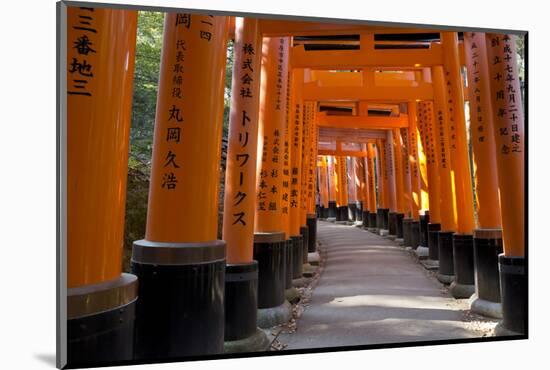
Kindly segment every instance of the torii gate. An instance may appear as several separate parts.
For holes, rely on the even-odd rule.
[[[414,55],[415,61],[413,67],[431,67],[431,74],[438,85],[438,92],[431,91],[432,96],[420,96],[418,100],[433,100],[437,109],[437,116],[440,122],[446,114],[450,122],[447,143],[439,142],[441,148],[437,152],[444,153],[443,160],[451,158],[454,173],[454,187],[457,192],[453,194],[448,174],[445,178],[443,192],[439,192],[441,204],[446,207],[444,224],[451,230],[456,226],[463,236],[473,233],[473,206],[469,170],[466,164],[464,115],[462,102],[468,99],[468,90],[464,86],[458,69],[465,64],[464,45],[458,43],[451,33],[442,33],[441,44],[432,43],[428,51],[408,51],[401,53],[378,51],[374,50],[372,35],[360,33],[360,51],[343,50],[326,52],[327,58],[319,58],[317,53],[298,47],[293,49],[292,59],[293,67],[321,69],[355,69],[363,67],[388,67],[395,68],[407,63],[407,56]],[[459,235],[453,237],[456,241],[446,237],[450,234],[442,230],[439,249],[447,250],[439,257],[444,260],[440,267],[440,275],[443,280],[455,273],[452,293],[456,296],[469,296],[473,288],[473,244],[470,238]],[[388,92],[389,88],[370,87],[363,90],[352,81],[354,73],[348,73],[347,79],[350,86],[329,86],[332,81],[328,80],[326,84],[309,82],[304,85],[304,99],[331,101],[346,101],[358,96],[365,100],[394,100],[396,95]],[[476,244],[488,243],[481,236],[491,235],[489,243],[498,243],[498,233],[486,233],[481,229],[476,232]],[[477,173],[493,173],[492,168],[481,161]],[[446,108],[446,96],[458,109],[453,110]],[[441,131],[445,137],[444,131],[433,126],[423,131]],[[450,212],[449,205],[459,201],[460,205]],[[427,226],[434,232],[439,226],[433,223]],[[429,122],[434,120],[433,109],[430,117],[423,116]],[[447,217],[454,212],[458,212],[458,218]],[[471,81],[477,82],[480,78],[470,75]],[[436,239],[424,236],[424,241],[436,241]],[[440,44],[446,45],[449,51],[445,53]],[[372,72],[368,71],[369,81],[373,81]],[[447,92],[440,88],[445,83],[448,87]],[[332,120],[343,122],[342,117],[337,117]],[[477,64],[470,64],[470,70],[474,69]],[[490,197],[486,193],[484,197],[490,202]],[[484,224],[479,223],[481,227],[487,227],[488,223]],[[346,121],[349,127],[354,127],[352,123]],[[448,167],[440,164],[439,169]],[[494,209],[498,210],[493,200]],[[461,268],[453,269],[458,264]],[[336,72],[341,75],[347,72]],[[402,86],[401,91],[407,88]],[[432,159],[432,168],[435,163]],[[352,118],[358,121],[362,119]]]
[[[523,334],[526,330],[523,209],[523,149],[524,131],[513,36],[467,32],[461,44],[455,32],[327,23],[238,18],[230,32],[231,17],[199,15],[171,14],[166,17],[155,130],[146,236],[134,244],[131,277],[120,269],[124,198],[119,195],[125,183],[131,95],[131,84],[136,26],[136,11],[98,9],[94,16],[102,26],[93,43],[120,46],[102,49],[102,59],[89,55],[98,69],[111,60],[110,72],[88,81],[90,91],[67,91],[69,142],[68,178],[73,181],[68,196],[70,226],[68,238],[69,337],[79,346],[88,320],[121,317],[124,335],[115,334],[124,348],[116,359],[174,357],[231,351],[243,343],[250,343],[246,350],[265,350],[266,337],[257,327],[283,321],[290,316],[286,294],[303,281],[302,273],[310,268],[306,254],[314,247],[316,155],[329,153],[327,184],[334,183],[339,203],[348,205],[346,158],[350,153],[368,159],[363,165],[363,182],[368,183],[369,227],[376,192],[380,211],[409,194],[411,217],[408,244],[416,248],[421,242],[438,248],[440,281],[453,282],[452,291],[456,297],[468,295],[473,290],[473,252],[483,281],[477,285],[478,303],[471,308],[488,313],[487,304],[502,304],[503,329]],[[217,239],[217,197],[226,42],[233,32],[236,41],[223,227],[224,241]],[[472,187],[467,153],[464,102],[468,97],[475,116],[476,197],[480,218],[475,230]],[[421,48],[396,48],[400,44],[376,39],[377,35],[435,33],[437,41],[408,42]],[[345,42],[346,50],[327,50],[306,37],[353,36]],[[339,116],[319,112],[319,103],[356,107],[354,116]],[[185,56],[186,86],[197,94],[181,94],[178,82],[185,66],[176,63],[187,46],[194,50]],[[421,229],[422,188],[429,196],[430,225]],[[370,117],[369,106],[385,104],[391,117]],[[117,99],[106,102],[98,92],[104,87],[121,89]],[[90,231],[90,225],[105,225],[88,240],[79,237],[78,230]],[[76,23],[84,8],[70,10],[68,21]],[[97,152],[99,143],[109,148],[99,160],[89,154]],[[110,117],[99,120],[87,111],[94,107]],[[333,153],[325,152],[324,139],[336,140]],[[464,87],[460,69],[468,65],[468,90]],[[67,66],[80,57],[73,47],[67,55]],[[133,336],[134,307],[138,315],[135,341],[124,341]],[[489,294],[501,279],[502,295]],[[76,347],[74,356],[94,355]],[[96,300],[114,292],[115,301]],[[69,26],[70,40],[81,37]],[[408,171],[411,184],[400,180]],[[185,121],[185,135],[180,136],[180,124]],[[500,207],[494,197],[498,183]],[[117,19],[126,26],[114,28]],[[405,229],[407,222],[393,221]],[[421,232],[431,227],[428,237]]]
[[[432,83],[422,80],[421,71],[409,71],[402,73],[393,71],[381,73],[377,73],[372,69],[364,72],[338,72],[314,71],[310,74],[317,80],[304,84],[304,92],[309,86],[311,91],[307,98],[314,100],[322,100],[347,101],[352,100],[357,106],[358,115],[350,116],[333,116],[325,114],[318,114],[317,124],[321,128],[355,129],[354,133],[348,132],[350,138],[357,136],[357,130],[399,130],[393,133],[397,140],[401,141],[399,129],[408,129],[410,118],[406,113],[401,113],[388,117],[368,116],[368,109],[371,101],[397,104],[409,101],[417,101],[423,99],[433,99]],[[379,217],[385,218],[384,224],[388,224],[389,232],[397,237],[402,238],[402,228],[397,226],[397,218],[403,218],[404,212],[402,193],[403,181],[399,170],[398,177],[399,191],[397,195],[390,190],[391,210],[382,208]],[[367,152],[362,150],[344,153],[337,142],[338,147],[331,151],[321,150],[319,154],[347,155],[361,157],[365,157]],[[390,156],[389,164],[392,169],[396,163],[401,170],[401,162]],[[386,135],[383,131],[378,138],[386,140]],[[417,190],[417,200],[421,192]],[[393,177],[393,170],[388,172]],[[417,221],[421,215],[416,214]],[[406,196],[408,201],[412,196]]]

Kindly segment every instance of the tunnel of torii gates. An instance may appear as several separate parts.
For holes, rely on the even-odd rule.
[[[524,250],[524,122],[516,60],[515,35],[443,31],[171,13],[165,17],[145,238],[133,244],[130,274],[121,268],[137,11],[68,7],[67,94],[68,351],[70,362],[163,358],[228,352],[265,350],[270,342],[262,329],[286,322],[291,314],[289,300],[312,267],[307,254],[316,251],[316,222],[319,217],[338,222],[360,221],[368,230],[399,239],[437,266],[439,281],[450,285],[455,298],[471,297],[471,310],[501,319],[500,332],[526,333],[526,280]],[[227,39],[235,39],[225,185],[222,241],[217,235],[223,103]],[[465,116],[469,112],[471,129],[469,134]],[[469,155],[467,136],[471,135],[472,151]]]

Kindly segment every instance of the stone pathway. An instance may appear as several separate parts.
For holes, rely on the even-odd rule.
[[[285,349],[316,348],[341,346],[466,338],[486,336],[496,323],[476,318],[466,313],[468,306],[467,300],[457,300],[451,297],[447,290],[402,248],[389,240],[353,226],[318,221],[318,238],[326,255],[324,270],[307,307],[297,322],[295,333],[281,333],[278,340],[285,345]]]

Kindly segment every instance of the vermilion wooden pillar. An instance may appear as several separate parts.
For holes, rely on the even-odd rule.
[[[377,227],[379,233],[382,229],[387,231],[388,226],[389,202],[389,195],[386,162],[386,157],[385,140],[377,139],[376,142],[377,156],[376,167],[378,191]]]
[[[409,144],[410,136],[408,128],[400,128],[403,143],[402,147],[403,187],[404,210],[405,218],[410,218],[412,213],[412,202],[411,179],[411,170],[409,158]]]
[[[136,329],[136,359],[168,358],[178,356],[223,353],[224,326],[225,242],[217,238],[219,171],[221,144],[228,17],[177,13],[167,13],[165,17],[162,55],[154,132],[151,174],[145,239],[134,242],[132,257],[132,270],[139,278],[139,293]]]
[[[424,123],[423,142],[426,152],[426,160],[428,177],[429,221],[427,227],[425,239],[427,243],[428,251],[428,257],[431,261],[435,261],[439,259],[439,253],[437,239],[437,232],[441,230],[441,213],[440,180],[438,158],[439,158],[436,146],[436,126],[433,105],[431,101],[422,102],[421,107]]]
[[[291,235],[292,233],[291,218],[291,143],[292,134],[291,132],[291,122],[293,118],[293,113],[291,108],[292,86],[292,76],[289,58],[286,61],[288,65],[285,76],[281,75],[281,80],[285,87],[284,133],[282,143],[283,147],[281,155],[283,163],[282,170],[281,206],[282,212],[282,221],[285,234],[285,297],[290,289],[294,292],[292,288],[293,262],[292,259],[292,242]]]
[[[329,196],[329,203],[328,208],[329,206],[328,217],[331,218],[336,218],[337,201],[336,188],[335,190],[336,184],[336,171],[334,161],[334,156],[328,156],[328,174]]]
[[[401,239],[403,238],[403,234],[402,221],[403,223],[405,205],[404,198],[404,175],[403,156],[402,151],[403,147],[403,143],[400,129],[393,129],[393,141],[394,159],[396,190],[396,202],[395,223],[395,232],[396,238]]]
[[[438,233],[437,241],[438,245],[439,267],[437,278],[443,283],[450,284],[454,278],[454,267],[452,247],[452,236],[456,230],[456,200],[454,194],[454,186],[453,175],[451,169],[451,164],[448,121],[449,117],[449,110],[447,104],[448,100],[444,75],[443,67],[436,66],[432,68],[431,74],[433,82],[434,94],[435,134],[435,143],[438,165],[438,170],[440,182],[440,199],[441,229]]]
[[[353,221],[357,221],[358,200],[359,196],[358,191],[358,186],[355,157],[349,157],[347,161],[348,164],[347,169],[348,167],[347,176],[348,180],[349,202],[348,206],[349,214],[349,218]]]
[[[66,80],[67,134],[67,200],[67,360],[69,365],[80,366],[104,361],[131,360],[133,356],[133,338],[137,291],[137,276],[122,272],[122,266],[127,173],[137,19],[137,11],[76,7],[67,7],[67,39]]]
[[[503,248],[504,253],[499,256],[500,281],[502,300],[503,321],[497,332],[504,331],[523,334],[527,334],[527,277],[525,253],[525,187],[524,106],[521,100],[521,88],[517,70],[516,41],[517,36],[509,34],[486,34],[486,40],[488,53],[491,99],[494,123],[493,132],[495,143],[501,211]]]
[[[473,203],[473,191],[469,161],[464,104],[463,82],[458,45],[458,36],[456,32],[441,32],[441,40],[443,48],[445,77],[449,104],[449,111],[450,147],[451,161],[454,177],[455,193],[457,206],[457,232],[453,237],[453,246],[455,278],[451,286],[451,294],[456,298],[469,298],[475,291],[474,279],[473,242],[473,232],[475,225]]]
[[[416,105],[415,101],[409,101],[407,105],[407,109],[409,120],[409,153],[411,177],[411,196],[412,200],[411,215],[411,219],[405,219],[404,223],[405,245],[410,246],[415,250],[420,242],[420,212],[422,208],[422,191],[421,180],[422,182],[420,143],[420,136],[418,124],[418,117]]]
[[[376,228],[376,216],[377,212],[376,191],[376,174],[375,170],[376,154],[376,148],[374,143],[369,142],[367,145],[367,183],[369,190],[369,199],[368,203],[369,217],[369,227],[370,231],[374,231]]]
[[[227,258],[225,292],[225,352],[265,350],[268,338],[257,327],[258,287],[258,262],[253,260],[256,193],[256,176],[259,110],[261,58],[261,38],[259,32],[257,19],[237,17],[235,21],[234,59],[225,182],[224,199],[223,238],[226,242]],[[240,342],[246,338],[250,338],[244,346]],[[241,68],[244,63],[249,63],[250,68]]]
[[[471,310],[477,313],[498,318],[502,317],[498,264],[498,254],[502,253],[502,240],[501,217],[498,180],[495,141],[493,134],[494,124],[491,100],[490,83],[490,77],[488,67],[486,42],[484,33],[475,33],[465,32],[464,37],[464,45],[468,79],[471,138],[473,153],[473,164],[478,228],[474,230],[474,250],[476,298],[472,301]]]
[[[419,256],[425,257],[429,255],[428,240],[428,225],[430,218],[431,199],[430,194],[431,185],[429,181],[430,179],[429,151],[428,142],[426,138],[430,124],[429,117],[426,112],[425,102],[417,102],[417,109],[419,136],[418,145],[421,180],[421,201],[423,214],[420,216],[419,233],[419,245],[420,249],[416,249]]]
[[[313,181],[312,164],[315,160],[317,155],[313,156],[313,133],[312,126],[314,125],[313,118],[313,110],[314,102],[308,101],[304,103],[304,112],[302,124],[302,183],[301,181],[302,195],[301,221],[300,228],[300,234],[302,235],[303,241],[302,263],[306,264],[307,260],[309,245],[308,219],[314,216]],[[306,77],[310,74],[307,70]]]
[[[402,236],[398,242],[404,244],[410,245],[410,224],[412,220],[413,206],[413,202],[412,185],[411,181],[412,177],[411,172],[410,149],[410,131],[409,127],[400,129],[402,140],[402,150],[403,184],[403,190],[404,212],[401,222],[401,226]]]
[[[320,163],[319,170],[319,191],[320,195],[321,215],[325,220],[328,216],[329,202],[329,190],[328,175],[329,177],[328,170],[328,163],[327,156],[319,156],[320,161],[317,161]]]
[[[291,95],[290,99],[291,105],[290,111],[291,115],[290,126],[290,148],[291,152],[290,183],[290,236],[292,243],[293,279],[299,279],[302,275],[303,245],[304,241],[300,231],[302,224],[302,204],[303,200],[302,181],[302,168],[303,152],[302,148],[303,136],[302,131],[304,110],[302,96],[302,88],[304,80],[304,70],[296,68],[291,70]]]
[[[336,160],[338,172],[338,177],[337,190],[340,196],[340,206],[338,207],[340,216],[339,219],[337,217],[337,221],[348,221],[348,206],[349,202],[348,193],[347,168],[346,161],[346,157],[341,156],[337,156]]]
[[[256,203],[254,246],[254,257],[259,263],[258,291],[258,327],[268,328],[288,321],[290,314],[290,304],[285,300],[286,280],[286,263],[287,237],[285,233],[287,229],[283,215],[283,206],[284,152],[284,146],[287,115],[286,109],[289,48],[290,41],[289,37],[263,37],[262,47],[259,128]]]
[[[315,196],[317,184],[316,179],[317,155],[318,147],[318,129],[316,123],[317,103],[312,101],[309,105],[309,123],[308,127],[309,131],[309,157],[307,177],[307,185],[308,205],[306,222],[308,237],[308,247],[307,252],[312,253],[316,251],[317,239],[316,240],[317,228],[317,223],[315,203]],[[303,259],[305,266],[309,268],[308,258],[306,253]]]
[[[411,216],[412,220],[418,221],[421,207],[421,197],[420,176],[418,145],[419,135],[418,130],[416,104],[413,102],[409,102],[408,105],[409,129],[409,156],[411,176],[411,189],[412,193],[411,198],[412,199]]]
[[[360,220],[365,228],[368,226],[368,204],[369,190],[367,186],[367,169],[365,165],[366,163],[366,144],[361,144],[361,151],[365,153],[365,157],[356,157],[356,172],[358,175],[358,182],[360,198],[358,214],[360,214]]]

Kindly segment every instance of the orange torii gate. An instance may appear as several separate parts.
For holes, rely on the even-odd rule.
[[[409,156],[416,151],[416,157],[404,165],[403,189],[404,213],[411,216],[413,229],[417,221],[422,235],[411,243],[416,247],[419,243],[427,245],[431,252],[439,251],[440,277],[454,280],[458,290],[472,291],[472,258],[470,236],[473,231],[471,217],[474,199],[468,194],[468,180],[464,150],[464,120],[461,103],[476,91],[464,89],[458,69],[467,64],[464,43],[457,42],[456,33],[448,32],[440,34],[439,42],[430,42],[430,47],[426,49],[384,50],[378,47],[384,43],[375,40],[374,34],[395,33],[408,34],[418,30],[330,24],[319,24],[308,22],[281,22],[262,19],[260,27],[264,35],[285,35],[302,36],[359,34],[358,41],[350,43],[359,47],[355,50],[311,51],[305,46],[315,43],[303,40],[291,48],[291,68],[311,69],[311,79],[303,85],[303,101],[331,102],[362,101],[389,103],[408,102],[409,108],[401,112],[419,111],[414,120],[418,119],[423,136],[419,132],[409,133],[406,127],[400,128],[402,143],[408,150],[401,151]],[[343,70],[361,70],[361,83],[354,82],[358,77],[351,75],[342,78],[349,80],[349,86],[331,86],[328,75],[332,69]],[[379,72],[384,69],[410,71],[420,83],[415,86],[421,94],[415,97],[410,96],[412,89],[410,76],[394,81],[381,76]],[[319,151],[328,155],[345,155],[364,156],[363,151],[348,153],[342,149],[342,143],[347,142],[340,137],[334,149],[327,149],[320,145]],[[379,188],[380,205],[385,206],[388,191],[381,181]],[[320,114],[322,125],[336,124],[339,119],[326,114],[326,119]],[[435,182],[433,172],[436,167],[442,175]],[[451,169],[461,175],[453,178],[446,175]],[[418,100],[423,102],[418,110],[410,103]],[[499,240],[498,233],[492,233],[487,240]],[[430,209],[430,217],[418,213]],[[436,84],[444,88],[436,95]],[[378,141],[378,150],[381,155],[382,142]],[[456,205],[457,201],[466,206],[459,209]],[[480,239],[486,238],[484,232],[479,231]],[[355,118],[359,124],[366,120]],[[503,146],[511,151],[512,145]],[[458,230],[462,235],[453,235]],[[422,144],[424,138],[430,141]],[[325,85],[319,83],[324,78]],[[444,86],[450,86],[447,92]],[[383,83],[387,86],[376,86]],[[447,73],[439,75],[440,71]]]
[[[119,192],[124,186],[127,155],[133,57],[135,30],[135,12],[115,11],[95,14],[108,20],[120,16],[126,26],[118,31],[105,26],[100,35],[102,45],[119,45],[104,51],[114,59],[113,73],[99,76],[89,88],[99,89],[110,84],[120,89],[119,98],[106,103],[93,93],[88,101],[74,91],[68,92],[70,135],[68,169],[78,186],[88,186],[89,199],[69,191],[71,228],[69,235],[69,326],[74,330],[88,318],[116,309],[133,326],[134,306],[136,310],[135,340],[116,356],[144,359],[227,352],[264,350],[269,342],[260,329],[283,323],[290,317],[289,295],[294,287],[304,283],[304,273],[311,273],[307,255],[316,249],[315,191],[317,181],[329,218],[349,222],[348,173],[358,192],[355,201],[362,201],[362,224],[370,230],[401,239],[406,246],[426,246],[432,263],[438,262],[438,280],[449,284],[455,298],[474,296],[472,311],[503,318],[499,331],[525,334],[527,293],[524,237],[524,125],[513,35],[466,33],[462,44],[456,32],[444,32],[427,49],[382,49],[374,34],[421,32],[412,29],[237,18],[229,31],[229,17],[192,15],[210,26],[208,41],[197,36],[199,24],[172,12],[166,15],[145,239],[133,242],[132,274],[120,273],[124,199]],[[226,42],[229,34],[235,34],[235,51],[224,200],[223,241],[217,236],[219,168]],[[309,40],[293,40],[292,36],[343,35],[357,33],[356,50],[308,50]],[[468,99],[472,113],[475,193],[471,182],[464,105]],[[95,235],[87,241],[75,240],[75,232],[85,232],[90,221],[103,223],[105,235]],[[90,308],[82,303],[94,302],[94,294],[115,291],[116,303]],[[117,130],[86,113],[90,107],[101,107],[100,111],[117,119]],[[88,154],[107,142],[106,157],[97,161]],[[99,182],[107,167],[111,187]],[[462,66],[468,65],[467,90],[461,75]],[[81,339],[77,330],[68,335],[77,342]],[[386,116],[373,115],[374,110],[388,112]],[[178,83],[185,69],[185,84]],[[325,111],[320,106],[341,108]],[[173,63],[184,57],[186,64]],[[69,11],[69,22],[77,15]]]
[[[327,156],[321,155],[323,156],[318,156],[318,161],[317,165],[318,169],[318,174],[319,200],[319,206],[318,217],[328,219],[329,200],[329,192],[328,169],[328,161]]]
[[[421,99],[433,99],[432,83],[415,81],[420,77],[412,71],[405,74],[392,72],[380,73],[371,70],[360,72],[337,72],[315,71],[311,74],[314,81],[304,84],[304,97],[316,100],[328,100],[343,101],[355,99],[359,100],[359,116],[333,116],[325,114],[318,114],[318,126],[325,128],[335,128],[392,130],[409,127],[411,120],[407,114],[401,113],[395,116],[385,117],[374,117],[368,115],[368,104],[372,100],[388,102],[413,101]],[[397,219],[404,217],[404,209],[409,207],[405,205],[404,200],[401,195],[405,184],[401,172],[398,177],[399,202],[395,201],[388,205],[391,209],[382,208],[380,217],[384,218],[383,224],[387,226],[389,232],[396,237],[403,237],[403,227],[397,225]],[[391,154],[389,163],[394,167],[392,151],[397,150],[399,164],[397,166],[400,171],[405,167],[402,163],[401,151],[392,141],[391,152],[385,147],[386,153]],[[392,175],[389,184],[392,184],[390,190],[387,194],[391,195],[390,199],[394,199],[395,182]],[[324,151],[320,153],[337,155],[340,148],[337,143],[336,151]],[[401,131],[392,131],[392,140],[394,133],[401,145]],[[365,156],[365,152],[361,153],[339,153],[349,155]],[[415,198],[408,195],[408,199],[414,198],[420,202],[420,190]],[[420,224],[412,223],[415,231],[420,229]],[[414,165],[418,166],[419,161],[415,158]],[[412,218],[419,217],[417,210]],[[417,235],[419,231],[410,234]],[[412,243],[418,245],[418,240]],[[368,85],[365,81],[369,82],[373,85]],[[421,173],[415,170],[414,174]],[[415,149],[413,153],[419,153]]]
[[[431,67],[432,71],[424,70],[422,94],[426,94],[430,85],[430,96],[418,96],[417,101],[422,101],[418,116],[423,138],[416,134],[416,141],[422,146],[415,165],[419,166],[420,186],[409,201],[420,210],[425,210],[426,215],[420,215],[419,225],[412,224],[415,236],[417,226],[421,236],[411,244],[430,247],[432,257],[439,256],[435,251],[442,248],[446,251],[442,255],[444,262],[440,269],[440,275],[444,281],[453,281],[452,293],[458,297],[471,295],[474,286],[473,249],[472,237],[473,227],[473,200],[465,144],[465,125],[463,103],[474,90],[466,90],[459,70],[465,64],[464,45],[458,42],[456,32],[442,32],[441,43],[436,46],[434,52],[421,54],[426,64],[416,63],[415,67]],[[380,87],[374,84],[363,90],[365,77],[355,72],[343,72],[313,71],[317,79],[304,85],[304,98],[322,101],[370,100],[377,101],[398,101],[405,98],[392,93],[390,86]],[[302,47],[293,47],[292,64],[305,68],[324,69],[368,68],[375,65],[396,67],[392,54],[372,50],[354,51],[344,50],[332,51],[327,59],[319,58]],[[327,127],[366,128],[370,123],[374,125],[374,120],[326,115],[320,119],[320,125]],[[434,174],[436,166],[444,170],[451,166],[455,175],[452,182],[445,180],[442,185]],[[441,90],[436,97],[431,82],[433,74],[437,75],[433,83],[448,87],[444,99]],[[479,231],[478,235],[488,235],[480,239],[499,241],[499,233]],[[361,33],[361,48],[371,46],[372,38]],[[443,125],[448,133],[438,135],[441,149],[437,150],[435,131],[443,132]],[[362,74],[369,76],[371,84],[377,74],[363,70]],[[337,148],[332,151],[324,151],[325,154],[347,154]],[[407,83],[400,82],[400,94],[407,91]],[[434,217],[430,220],[426,211],[433,207]],[[363,64],[366,59],[357,59],[370,53],[371,59]],[[439,69],[445,72],[445,76],[438,77]],[[430,101],[437,101],[434,112]],[[444,154],[442,158],[437,158],[435,153]],[[448,218],[440,220],[442,212]],[[433,190],[429,192],[430,177]],[[440,245],[434,246],[434,241],[441,241]],[[441,204],[448,208],[440,211]],[[364,155],[360,153],[348,153],[352,155]],[[401,56],[413,54],[408,51]],[[440,233],[440,224],[445,227]],[[462,207],[456,207],[455,203],[460,203]],[[439,234],[441,238],[430,237]],[[419,215],[414,211],[413,218]],[[342,75],[340,82],[337,74]],[[371,62],[379,57],[378,62]],[[341,82],[349,86],[341,86]],[[441,193],[442,186],[446,189]]]
[[[347,170],[348,186],[348,192],[349,196],[348,203],[348,219],[353,222],[357,221],[357,204],[358,200],[357,177],[355,161],[354,156],[352,156],[347,158],[347,164],[348,172]]]
[[[346,94],[352,96],[357,95],[355,90],[351,93],[345,91],[350,88],[341,85],[353,85],[354,88],[360,88],[364,80],[376,82],[378,80],[383,81],[384,79],[376,76],[385,76],[387,75],[372,72],[372,71],[360,73],[340,72],[342,73],[331,73],[324,71],[316,71],[311,74],[319,79],[318,84],[323,86],[320,90],[327,91],[335,87],[340,89],[332,89],[339,92],[334,94],[334,98],[341,99],[349,98]],[[423,192],[418,191],[418,201],[423,200],[421,204],[427,203],[426,180],[423,181]],[[402,86],[410,86],[412,81],[411,77],[407,77],[394,81],[394,85],[398,84]],[[333,117],[328,120],[333,122],[323,122],[324,125],[331,124],[333,125],[342,124],[343,117]],[[427,228],[425,225],[425,231],[421,235],[427,235]],[[354,127],[353,123],[347,123],[348,127]],[[393,80],[386,78],[385,84]],[[412,96],[418,98],[422,98],[421,93],[416,96]],[[420,164],[425,168],[424,159]],[[339,81],[337,75],[343,75]],[[431,84],[423,83],[424,86],[428,86]],[[385,94],[382,89],[379,94]],[[410,76],[415,75],[411,71]],[[326,95],[322,98],[328,98]],[[372,124],[375,122],[369,122]],[[366,75],[366,77],[361,75]]]
[[[337,206],[336,181],[336,171],[334,161],[334,157],[328,154],[328,162],[327,166],[328,174],[329,196],[327,220],[329,218],[336,219]]]

